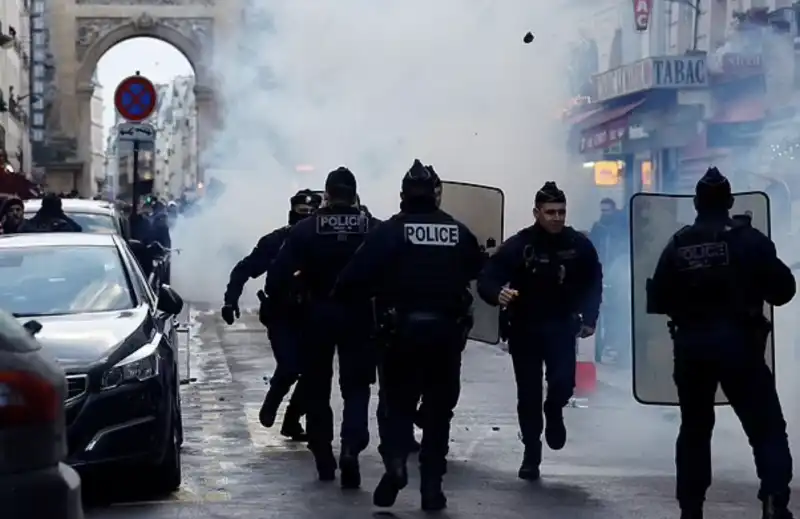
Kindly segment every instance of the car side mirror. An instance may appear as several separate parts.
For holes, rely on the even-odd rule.
[[[176,316],[182,311],[184,304],[182,297],[171,287],[165,284],[162,284],[159,290],[157,308],[158,310],[170,315]]]

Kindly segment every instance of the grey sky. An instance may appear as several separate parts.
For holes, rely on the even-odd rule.
[[[193,74],[193,69],[188,61],[181,52],[169,44],[157,39],[140,37],[125,41],[111,48],[99,61],[97,71],[97,77],[103,88],[104,104],[104,112],[103,116],[106,135],[108,131],[114,124],[115,112],[113,97],[115,88],[122,80],[138,71],[155,83],[168,83],[173,77]]]

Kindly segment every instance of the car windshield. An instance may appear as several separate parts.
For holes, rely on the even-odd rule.
[[[106,214],[79,212],[65,211],[65,214],[75,221],[81,227],[82,231],[97,234],[116,234],[118,231],[116,227],[114,218],[110,215]],[[25,211],[25,218],[31,218],[35,213],[35,211]]]
[[[18,317],[28,317],[112,311],[130,309],[135,306],[135,298],[131,292],[123,263],[115,247],[111,246],[32,246],[30,247],[0,249],[0,307]]]

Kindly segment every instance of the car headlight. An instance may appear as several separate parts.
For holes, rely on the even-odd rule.
[[[101,389],[111,389],[127,383],[144,381],[159,375],[160,356],[157,350],[157,345],[149,344],[141,348],[122,360],[104,373],[101,382]]]

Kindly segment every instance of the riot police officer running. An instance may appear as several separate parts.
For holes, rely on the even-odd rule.
[[[329,298],[336,279],[369,232],[379,221],[362,214],[356,203],[357,184],[354,175],[342,166],[328,175],[325,186],[325,202],[313,218],[299,223],[290,232],[268,273],[266,287],[269,297],[284,297],[296,277],[301,277],[309,299],[302,347],[303,361],[302,378],[306,382],[308,447],[314,455],[319,479],[325,481],[334,480],[337,466],[332,450],[333,430],[333,415],[330,404],[334,354],[339,353],[339,384],[344,402],[339,466],[342,488],[359,488],[361,480],[358,456],[369,444],[368,418],[371,385],[375,380],[376,368],[370,345],[370,305],[343,305]]]
[[[761,485],[758,497],[763,502],[763,519],[788,519],[793,517],[788,509],[792,464],[786,429],[773,375],[764,360],[771,323],[763,316],[765,302],[775,306],[787,304],[795,295],[796,285],[791,271],[777,256],[775,246],[769,238],[751,226],[749,216],[729,216],[734,200],[728,180],[712,167],[697,184],[694,202],[697,213],[695,223],[678,231],[664,249],[652,278],[647,285],[647,313],[669,315],[674,347],[674,378],[677,388],[682,420],[676,446],[676,496],[682,511],[681,519],[701,519],[706,492],[711,483],[711,440],[715,419],[715,395],[719,384],[740,421],[752,448]]]
[[[383,310],[383,326],[388,334],[381,357],[381,408],[385,415],[380,422],[381,451],[386,471],[374,493],[374,505],[385,507],[393,505],[399,492],[408,483],[406,465],[416,408],[420,395],[424,401],[422,423],[424,427],[419,458],[420,465],[422,509],[433,511],[445,508],[446,499],[442,491],[442,478],[445,473],[451,420],[460,395],[461,356],[471,324],[469,282],[477,277],[484,262],[484,256],[474,234],[464,225],[438,209],[436,201],[436,176],[416,160],[402,181],[401,211],[373,232],[340,275],[334,294],[339,300],[355,303],[374,296]]]
[[[523,229],[502,244],[490,258],[478,280],[478,293],[488,304],[505,306],[508,317],[508,343],[517,386],[517,412],[525,450],[518,477],[528,480],[539,480],[542,444],[543,414],[546,419],[545,436],[548,446],[555,451],[563,448],[568,437],[563,418],[563,408],[569,401],[575,388],[576,356],[576,337],[588,337],[594,333],[602,294],[602,269],[595,248],[586,236],[566,225],[566,196],[554,182],[546,182],[536,195],[534,210],[535,224]],[[542,364],[546,366],[547,394],[542,406]]]
[[[305,412],[304,381],[300,380],[299,336],[300,330],[300,310],[296,301],[289,298],[261,298],[260,318],[266,328],[276,362],[276,368],[259,414],[260,423],[265,427],[270,427],[274,424],[279,406],[295,382],[298,382],[285,413],[281,434],[295,440],[305,439],[305,433],[299,421]],[[237,263],[231,271],[221,312],[223,320],[230,325],[240,316],[238,302],[247,281],[265,274],[292,227],[315,212],[321,203],[321,197],[310,190],[302,190],[290,198],[289,224],[262,237],[250,254]]]

